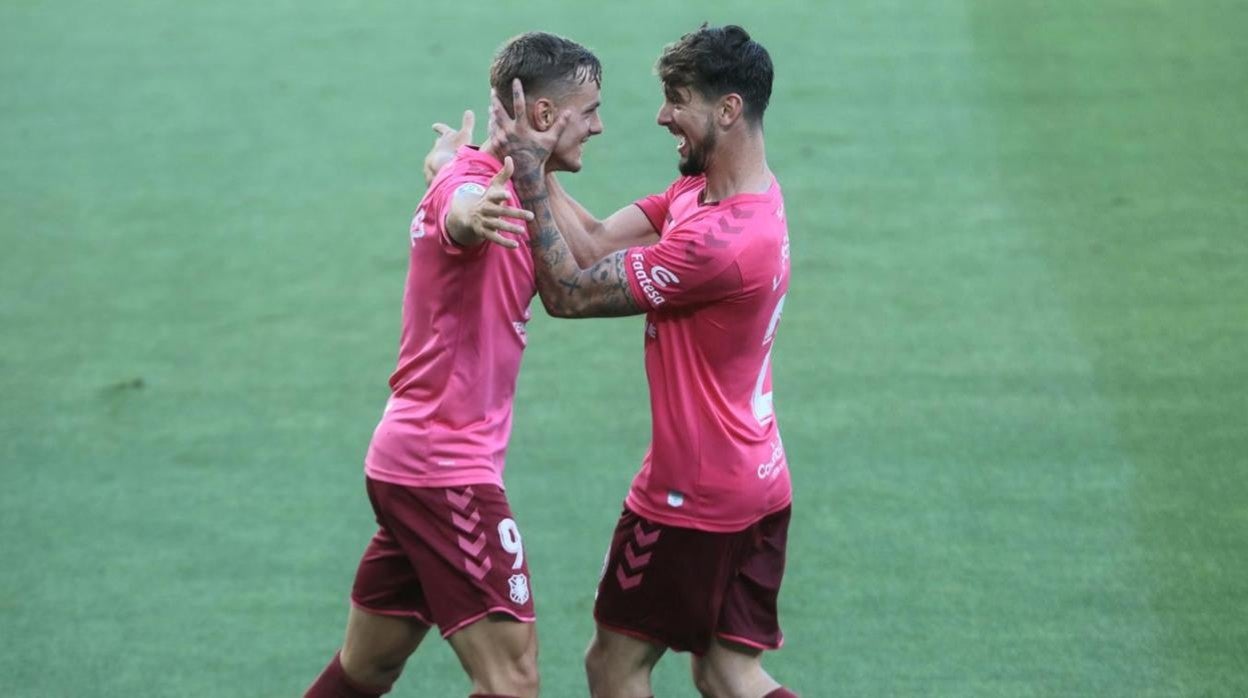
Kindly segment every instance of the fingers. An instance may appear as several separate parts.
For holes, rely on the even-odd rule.
[[[491,89],[491,118],[499,125],[503,125],[507,117],[507,113],[502,101],[497,92]]]
[[[464,112],[462,116],[461,125],[459,129],[455,129],[444,123],[440,122],[434,123],[432,129],[438,137],[456,136],[456,140],[468,143],[472,142],[473,131],[475,126],[475,115],[473,111],[469,109]]]
[[[506,237],[504,233],[520,236],[524,236],[528,233],[526,227],[506,220],[502,216],[520,217],[514,216],[515,210],[503,207],[483,207],[479,214],[483,215],[475,221],[473,228],[480,237],[490,240],[495,243],[513,249],[518,246],[512,238]]]
[[[497,232],[488,230],[482,232],[482,237],[487,240],[493,243],[508,249],[516,249],[520,246],[517,241],[506,237]]]
[[[502,169],[494,175],[490,182],[490,187],[502,187],[510,178],[514,171],[514,165],[511,156],[504,157],[504,164]]]
[[[525,97],[523,88],[520,78],[515,78],[512,82],[513,113],[516,121],[520,123],[525,123]]]
[[[477,229],[483,234],[489,231],[494,231],[499,232],[503,231],[519,235],[525,235],[527,231],[526,227],[498,218],[490,218],[482,221]]]
[[[469,109],[464,112],[461,123],[461,127],[456,135],[457,142],[461,144],[467,144],[472,143],[474,138],[475,116],[474,112]]]
[[[507,218],[520,219],[526,221],[530,221],[534,220],[534,215],[529,210],[512,208],[507,206],[501,205],[496,201],[489,203],[483,203],[480,208],[481,214],[488,218]],[[505,200],[505,196],[501,198]]]

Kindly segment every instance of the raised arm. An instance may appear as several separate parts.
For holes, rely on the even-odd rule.
[[[439,170],[453,159],[459,147],[471,144],[475,121],[475,114],[470,110],[466,110],[463,115],[460,129],[456,130],[441,122],[435,123],[432,127],[437,136],[433,145],[424,160],[423,171],[426,181],[426,185],[430,184]]]
[[[512,158],[506,158],[502,169],[493,176],[486,187],[473,183],[463,183],[455,190],[446,219],[446,229],[449,236],[458,244],[465,247],[475,246],[487,240],[512,250],[519,246],[518,241],[503,236],[503,231],[524,236],[526,229],[506,219],[532,220],[533,215],[530,211],[512,208],[507,205],[509,195],[506,189],[506,183],[513,173],[514,167]]]
[[[564,190],[553,173],[547,173],[546,185],[554,217],[559,230],[564,236],[579,266],[587,267],[612,252],[639,245],[648,245],[657,242],[659,238],[651,223],[637,206],[629,204],[604,220],[598,220]]]
[[[554,316],[573,318],[633,315],[646,312],[633,298],[627,275],[626,248],[615,251],[582,268],[559,228],[543,168],[561,128],[557,127],[541,133],[534,131],[525,115],[525,100],[520,81],[516,80],[513,85],[514,118],[508,116],[499,103],[495,108],[505,150],[515,163],[514,186],[522,204],[535,215],[530,222],[530,250],[534,260],[538,291],[548,313]]]

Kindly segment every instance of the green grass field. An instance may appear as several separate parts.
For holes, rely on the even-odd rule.
[[[0,696],[298,696],[340,642],[352,572],[372,528],[360,463],[383,402],[397,344],[409,216],[423,189],[420,166],[433,122],[486,106],[488,59],[505,37],[533,28],[560,32],[595,48],[605,64],[604,135],[587,146],[585,171],[564,184],[600,215],[665,186],[675,174],[674,140],[652,123],[661,95],[650,69],[662,46],[703,20],[744,23],[772,52],[778,76],[767,121],[770,162],[786,190],[795,271],[775,356],[776,402],[797,489],[782,612],[789,645],[766,660],[773,673],[805,696],[1248,696],[1248,50],[1248,4],[1230,0],[1002,0],[656,3],[213,2],[7,0],[0,16]],[[598,570],[620,503],[649,437],[639,320],[559,321],[536,318],[521,379],[508,482],[534,576],[545,696],[584,696],[581,662]],[[446,645],[430,640],[416,654],[394,696],[463,696],[468,687]],[[693,696],[684,656],[667,656],[655,676],[658,696]]]

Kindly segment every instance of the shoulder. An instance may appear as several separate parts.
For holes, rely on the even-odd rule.
[[[475,184],[485,186],[501,167],[494,159],[471,147],[462,147],[451,161],[440,170],[430,186],[430,192],[450,193],[465,184]]]
[[[680,177],[671,183],[667,189],[668,196],[674,197],[686,194],[698,194],[705,186],[705,175],[698,175],[696,176],[684,176]]]

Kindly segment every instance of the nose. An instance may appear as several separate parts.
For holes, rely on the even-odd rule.
[[[595,115],[589,126],[589,131],[590,135],[598,135],[602,133],[605,128],[600,116]]]
[[[665,102],[660,108],[657,115],[657,123],[661,126],[666,126],[672,123],[670,105]]]

